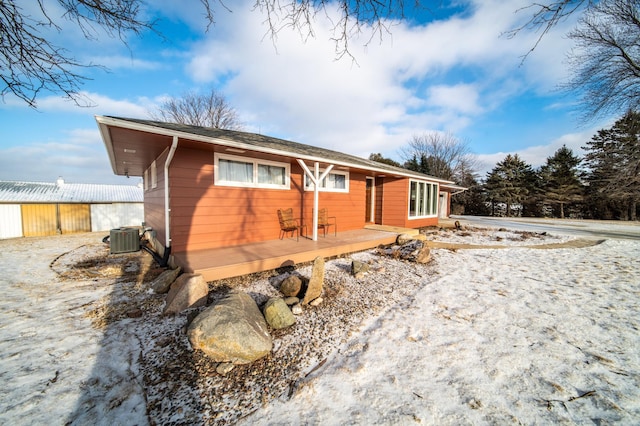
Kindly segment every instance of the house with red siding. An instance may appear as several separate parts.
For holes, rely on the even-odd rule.
[[[277,210],[292,208],[295,214],[307,227],[307,238],[317,239],[317,210],[325,207],[336,219],[340,232],[364,228],[368,224],[413,228],[436,225],[439,218],[449,215],[451,193],[461,189],[454,183],[408,170],[330,150],[258,134],[136,119],[102,116],[96,116],[97,122],[115,175],[143,176],[145,224],[154,231],[161,255],[169,246],[172,253],[236,246],[278,239],[280,231]]]

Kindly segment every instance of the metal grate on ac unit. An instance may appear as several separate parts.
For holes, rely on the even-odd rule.
[[[113,254],[133,252],[140,250],[140,243],[139,230],[136,228],[118,228],[110,230],[110,253]]]

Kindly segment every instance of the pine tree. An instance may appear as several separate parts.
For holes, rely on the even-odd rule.
[[[417,155],[419,154],[415,154],[403,164],[403,168],[417,172],[429,175],[431,175],[428,161],[427,156],[423,154]]]
[[[511,208],[518,204],[522,206],[526,203],[531,201],[535,194],[536,180],[536,174],[530,165],[521,160],[517,154],[513,155],[509,154],[488,173],[485,183],[485,187],[488,197],[492,204],[492,215],[495,214],[494,208],[496,203],[506,203],[506,215],[511,217]]]
[[[593,198],[600,198],[612,205],[620,204],[625,207],[620,212],[620,216],[625,219],[636,220],[637,216],[637,205],[640,198],[640,113],[629,111],[609,129],[601,129],[593,136],[591,141],[587,142],[585,161],[589,169],[588,181]]]
[[[559,215],[562,220],[565,216],[565,205],[581,201],[583,197],[584,188],[579,176],[579,166],[581,162],[580,158],[574,155],[572,150],[563,145],[553,156],[547,158],[546,163],[540,169],[540,175],[542,182],[542,199],[546,203],[558,205],[559,209]]]

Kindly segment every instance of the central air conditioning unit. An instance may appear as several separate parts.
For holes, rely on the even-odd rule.
[[[110,230],[110,254],[126,253],[140,251],[140,243],[139,230],[136,228],[118,228]]]

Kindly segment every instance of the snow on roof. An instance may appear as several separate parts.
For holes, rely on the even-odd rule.
[[[66,183],[60,177],[55,183],[39,182],[0,181],[0,203],[111,203],[115,202],[130,203],[143,203],[143,190],[140,186],[128,185],[84,184]]]

